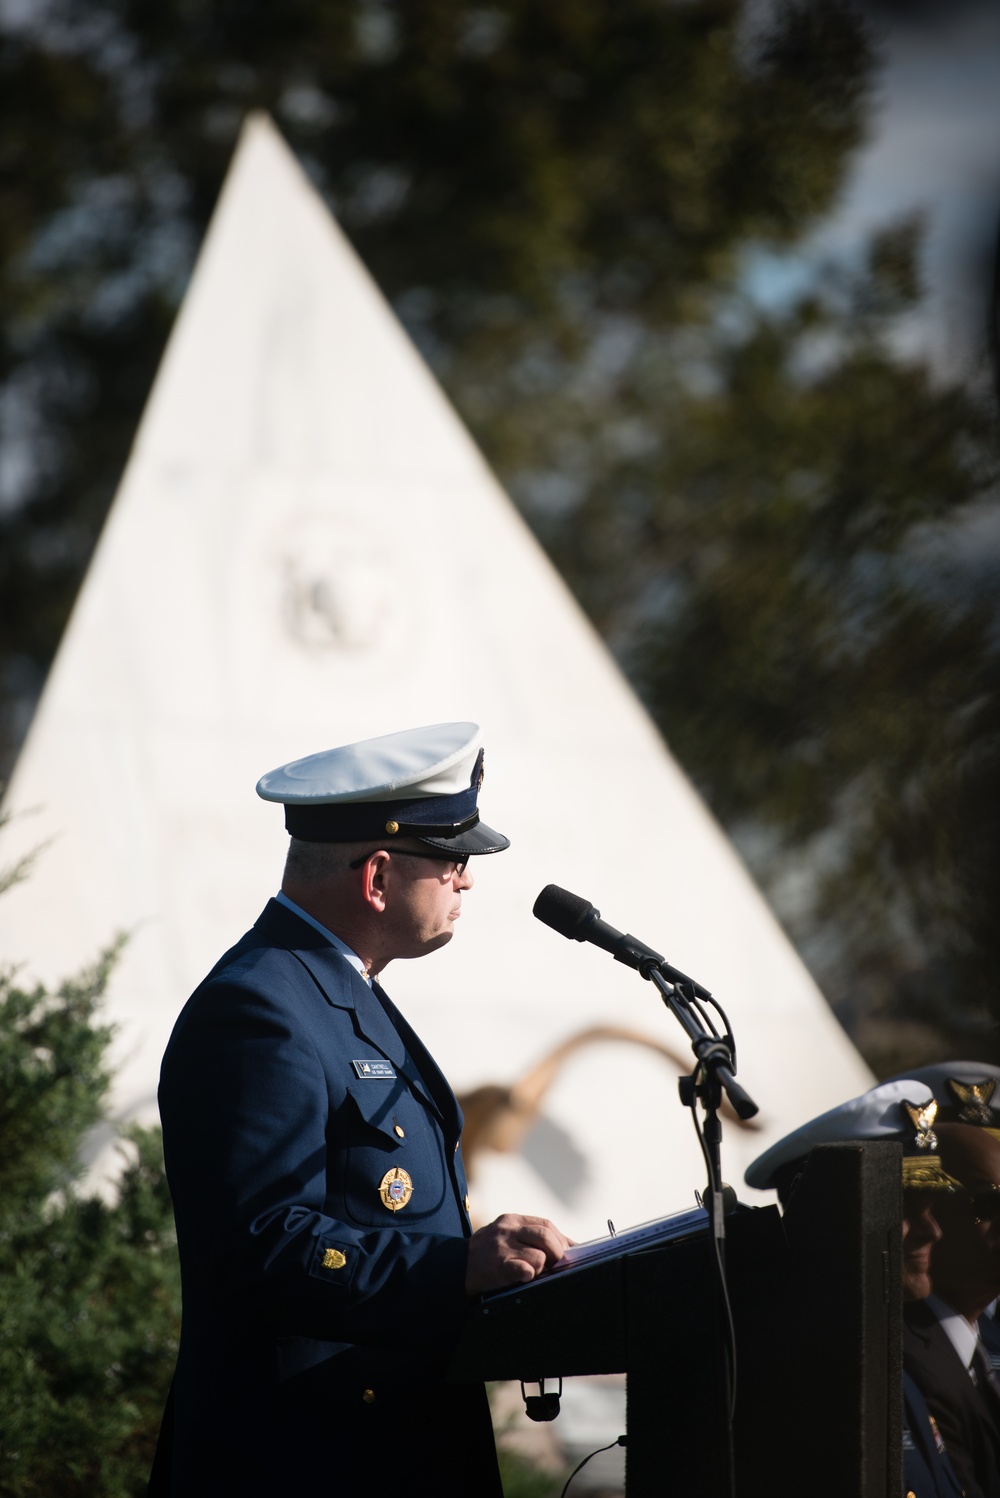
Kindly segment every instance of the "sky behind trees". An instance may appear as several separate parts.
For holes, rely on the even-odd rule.
[[[889,218],[921,211],[927,218],[923,262],[928,294],[918,322],[936,352],[952,359],[982,355],[1000,210],[1000,162],[995,144],[1000,133],[1000,10],[986,0],[958,0],[953,4],[866,5],[864,9],[876,31],[880,62],[873,92],[869,138],[849,166],[841,199],[811,237],[827,251],[851,251],[866,234]]]

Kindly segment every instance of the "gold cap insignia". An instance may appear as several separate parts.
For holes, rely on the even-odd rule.
[[[406,1206],[414,1192],[411,1177],[402,1167],[394,1167],[384,1175],[379,1187],[379,1193],[384,1206],[391,1211],[395,1212]]]
[[[324,1252],[322,1263],[324,1268],[332,1270],[336,1270],[345,1266],[346,1262],[346,1256],[339,1250],[330,1248]]]
[[[973,1084],[964,1084],[954,1078],[948,1078],[948,1087],[959,1104],[959,1122],[982,1125],[990,1124],[993,1120],[990,1104],[996,1090],[996,1079],[989,1079]]]
[[[959,1183],[945,1172],[938,1153],[927,1153],[922,1155],[904,1155],[902,1162],[902,1182],[904,1190],[945,1190],[953,1192],[960,1188]]]
[[[938,1110],[937,1101],[933,1099],[925,1105],[914,1105],[904,1100],[901,1104],[915,1131],[914,1143],[919,1150],[937,1150],[938,1138],[932,1129]]]
[[[396,834],[399,830],[399,825],[397,821],[393,820],[388,820],[385,825],[385,831],[390,834]]]

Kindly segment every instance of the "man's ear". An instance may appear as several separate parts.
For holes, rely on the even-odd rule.
[[[374,910],[382,913],[386,908],[389,877],[390,857],[383,849],[371,854],[362,867],[362,896],[366,903]]]

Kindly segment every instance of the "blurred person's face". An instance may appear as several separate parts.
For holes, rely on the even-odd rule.
[[[902,1283],[904,1300],[923,1300],[932,1291],[931,1266],[933,1249],[942,1237],[942,1231],[935,1214],[936,1199],[942,1193],[916,1190],[904,1192],[902,1228]]]

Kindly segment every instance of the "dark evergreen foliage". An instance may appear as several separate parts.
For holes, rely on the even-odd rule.
[[[39,986],[21,987],[11,970],[0,972],[0,1493],[5,1498],[137,1498],[144,1494],[165,1395],[175,1361],[179,1326],[179,1268],[158,1130],[131,1129],[121,1143],[125,1166],[113,1195],[95,1195],[80,1188],[80,1149],[100,1121],[109,1080],[105,1055],[112,1033],[98,1019],[99,1004],[114,957],[110,952],[93,968],[51,994]]]

